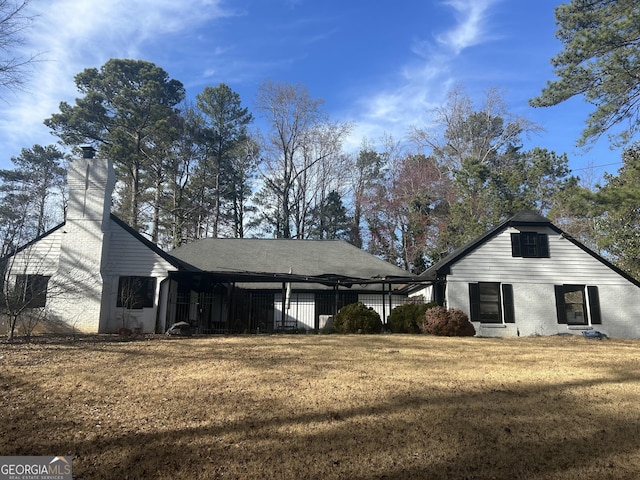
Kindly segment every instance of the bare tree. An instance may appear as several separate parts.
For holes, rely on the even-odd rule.
[[[39,54],[23,55],[15,52],[25,43],[24,34],[25,30],[31,26],[34,17],[27,14],[27,7],[30,0],[0,0],[0,88],[14,90],[19,89],[24,85],[28,68],[38,59]]]
[[[430,150],[431,155],[439,161],[440,167],[451,172],[459,170],[466,159],[471,158],[482,164],[489,164],[508,147],[519,143],[522,135],[527,136],[542,129],[538,125],[524,117],[512,114],[507,108],[498,89],[492,88],[486,92],[483,104],[476,109],[469,96],[458,86],[449,93],[446,105],[435,110],[435,122],[431,128],[414,128],[412,138],[419,146]]]
[[[337,154],[340,150],[342,140],[349,129],[348,125],[335,124],[331,125],[321,107],[323,101],[311,98],[307,90],[302,86],[267,81],[261,85],[256,98],[256,108],[266,119],[270,129],[266,143],[261,167],[265,186],[278,200],[277,210],[279,218],[270,220],[276,225],[275,231],[276,237],[291,238],[304,236],[304,223],[302,219],[307,211],[308,192],[310,177],[314,168],[322,161]]]

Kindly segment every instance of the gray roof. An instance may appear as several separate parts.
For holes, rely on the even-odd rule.
[[[176,258],[206,272],[232,272],[277,273],[310,276],[332,275],[367,279],[377,277],[401,276],[406,277],[409,273],[358,248],[343,240],[250,239],[221,239],[207,238],[180,247],[170,252]]]
[[[444,277],[449,274],[451,265],[470,253],[509,227],[533,226],[546,227],[560,234],[565,238],[576,246],[636,285],[640,286],[640,281],[636,279],[578,241],[555,225],[547,218],[533,211],[526,210],[520,212],[502,223],[490,231],[483,235],[457,249],[433,265],[420,275],[421,279],[435,281]]]

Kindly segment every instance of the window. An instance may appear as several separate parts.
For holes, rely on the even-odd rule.
[[[556,285],[555,287],[557,318],[559,324],[576,325],[588,326],[590,324],[601,324],[601,320],[598,289],[596,286],[573,285]]]
[[[120,277],[118,287],[117,307],[123,307],[129,309],[140,309],[154,306],[155,295],[156,279],[152,277],[129,276]]]
[[[549,256],[548,235],[534,232],[520,232],[518,233],[511,233],[512,257],[536,258],[548,258]]]
[[[45,307],[46,303],[48,284],[50,276],[38,275],[18,274],[20,275],[16,275],[16,291],[21,301],[29,308],[38,308]]]
[[[471,309],[471,321],[499,324],[504,323],[514,323],[515,319],[513,297],[513,289],[511,284],[503,284],[492,282],[469,283],[469,289]]]

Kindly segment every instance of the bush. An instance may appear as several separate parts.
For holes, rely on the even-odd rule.
[[[426,311],[422,327],[422,331],[428,334],[444,336],[475,336],[475,328],[466,314],[459,309],[455,308],[448,310],[441,306],[437,306]]]
[[[380,333],[382,330],[382,322],[378,313],[371,308],[366,307],[361,301],[353,304],[347,305],[341,308],[337,315],[335,316],[333,325],[336,331],[340,333]]]
[[[407,304],[396,307],[391,311],[388,320],[388,328],[393,333],[420,333],[421,329],[420,326],[424,318],[426,311],[436,305],[435,303],[431,303],[427,304]]]

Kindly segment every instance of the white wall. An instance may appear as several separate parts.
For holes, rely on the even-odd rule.
[[[312,293],[301,293],[293,292],[291,296],[290,308],[284,312],[289,317],[289,324],[293,321],[297,320],[297,324],[299,329],[313,330],[315,327],[315,295]],[[389,299],[388,292],[384,297],[380,294],[360,294],[357,300],[372,308],[380,315],[384,324],[386,321],[383,317],[383,310],[388,319],[390,312]],[[282,293],[275,293],[274,328],[279,329],[282,323]],[[392,295],[391,309],[403,304],[405,297],[397,295]]]
[[[116,333],[123,324],[123,319],[127,320],[127,328],[133,329],[137,327],[148,333],[155,333],[158,310],[158,300],[162,281],[168,276],[168,272],[176,270],[176,268],[112,220],[108,238],[109,252],[104,271],[105,281],[105,290],[104,295],[107,300],[103,306],[103,319],[101,323],[100,331],[104,333]],[[156,293],[154,306],[150,308],[135,309],[129,310],[117,306],[118,283],[121,276],[133,276],[154,277],[156,281]]]
[[[592,327],[614,337],[640,337],[640,288],[551,229],[548,229],[550,258],[530,258],[512,257],[510,233],[519,230],[507,229],[453,265],[447,279],[446,299],[448,308],[459,308],[466,313],[470,313],[468,284],[472,282],[499,282],[513,285],[516,323],[500,326],[475,323],[477,333],[484,336],[547,335],[562,333],[580,334],[584,328],[557,323],[554,285],[571,284],[598,286],[602,324]]]
[[[315,328],[315,297],[313,293],[304,293],[292,292],[289,309],[285,309],[285,315],[288,317],[287,324],[297,320],[297,328],[301,329],[312,330]],[[282,293],[276,293],[274,299],[274,328],[277,329],[281,328],[282,322]]]
[[[76,158],[69,164],[68,179],[69,198],[66,216],[66,222],[62,229],[58,270],[49,283],[52,290],[58,289],[64,293],[52,297],[47,303],[53,317],[63,321],[68,325],[83,332],[92,333],[99,331],[102,307],[103,289],[103,260],[109,246],[103,240],[109,229],[108,219],[112,193],[115,183],[115,176],[111,162],[98,158]]]

